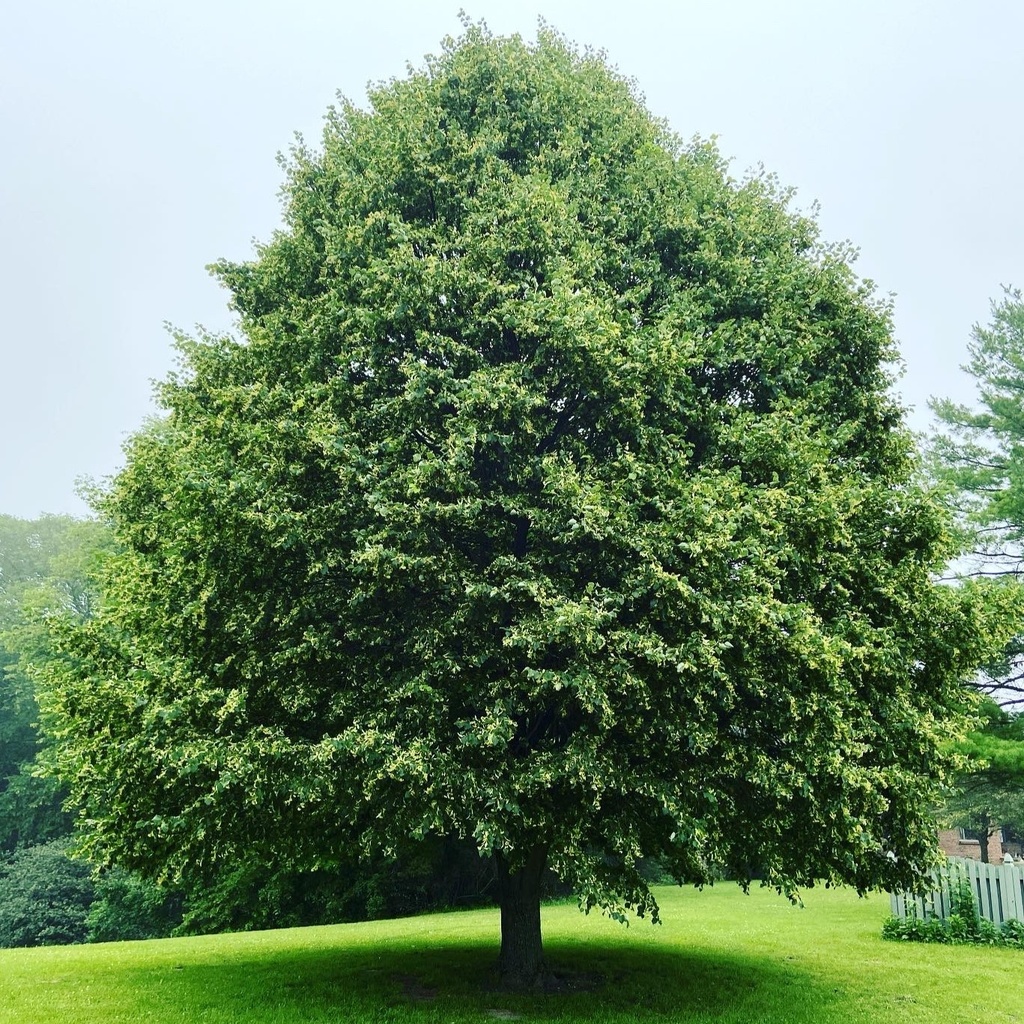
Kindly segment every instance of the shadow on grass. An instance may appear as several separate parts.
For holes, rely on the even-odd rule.
[[[578,988],[554,994],[510,994],[498,990],[494,970],[496,951],[491,942],[397,943],[362,948],[322,946],[305,951],[272,951],[229,960],[199,956],[184,963],[125,965],[117,976],[127,1020],[147,1015],[158,1021],[303,1021],[443,1021],[482,1020],[628,1021],[731,1022],[775,1024],[842,1019],[845,997],[824,978],[776,961],[714,951],[692,952],[653,948],[633,949],[618,943],[554,941],[545,944],[549,963],[556,973],[583,981]]]

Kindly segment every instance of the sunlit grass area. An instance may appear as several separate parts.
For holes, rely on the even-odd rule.
[[[848,891],[809,890],[802,909],[765,890],[746,896],[729,884],[702,891],[659,889],[664,925],[634,922],[628,929],[596,916],[582,917],[573,905],[552,905],[544,910],[545,947],[553,968],[567,979],[566,990],[557,994],[517,996],[496,991],[492,971],[497,949],[498,911],[478,911],[363,924],[118,944],[0,951],[0,1024],[199,1024],[296,1024],[300,1022],[452,1022],[496,1020],[632,1022],[636,1021],[729,1022],[744,1024],[787,1022],[998,1022],[1024,1021],[1024,954],[1014,950],[882,942],[879,929],[888,912],[888,898],[878,895],[862,900]]]

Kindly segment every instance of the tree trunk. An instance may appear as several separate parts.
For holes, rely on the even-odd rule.
[[[994,829],[992,820],[988,815],[982,816],[982,827],[979,832],[980,842],[980,858],[982,863],[989,863],[989,841]]]
[[[546,846],[537,846],[530,850],[524,863],[516,872],[511,872],[502,853],[494,853],[499,892],[501,924],[501,944],[498,966],[502,987],[517,989],[535,988],[543,984],[545,972],[542,946],[540,906],[541,879],[546,863]]]

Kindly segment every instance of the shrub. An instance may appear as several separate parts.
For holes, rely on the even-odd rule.
[[[1024,948],[1024,922],[1017,920],[1009,920],[1002,927],[1002,936],[1003,940],[1002,944]]]
[[[0,947],[15,947],[68,944],[85,941],[87,933],[87,915],[95,894],[89,865],[67,856],[67,841],[56,841],[26,848],[11,855],[0,868]]]
[[[883,923],[882,934],[884,939],[949,944],[978,944],[1024,948],[1024,922],[1011,920],[999,927],[992,922],[972,914],[952,913],[948,919],[907,917],[903,918],[892,916]]]

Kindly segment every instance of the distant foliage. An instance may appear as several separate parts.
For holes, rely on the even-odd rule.
[[[32,845],[40,845],[69,836],[72,826],[71,815],[62,808],[63,788],[54,778],[41,778],[30,773],[30,765],[25,765],[22,771],[5,779],[0,787],[0,850],[10,851]]]
[[[108,528],[100,522],[63,516],[44,516],[33,521],[0,515],[0,852],[48,843],[71,832],[71,817],[61,808],[66,792],[55,780],[36,777],[36,761],[46,744],[37,727],[39,716],[33,675],[53,654],[49,641],[49,626],[57,617],[82,624],[98,610],[99,590],[94,577],[111,538]]]
[[[171,935],[180,924],[182,917],[182,901],[180,893],[167,891],[154,883],[137,875],[117,869],[110,869],[96,883],[96,899],[87,914],[87,942],[102,942],[162,938]]]
[[[223,872],[212,884],[194,889],[188,896],[179,933],[188,934],[298,926],[400,917],[440,909],[485,905],[494,901],[493,873],[472,844],[450,840],[427,840],[408,851],[401,861],[374,860],[331,870],[300,871],[245,862]]]
[[[87,916],[95,895],[89,865],[68,857],[64,842],[55,842],[19,850],[0,866],[0,947],[17,947],[70,944],[84,941],[88,933]]]

